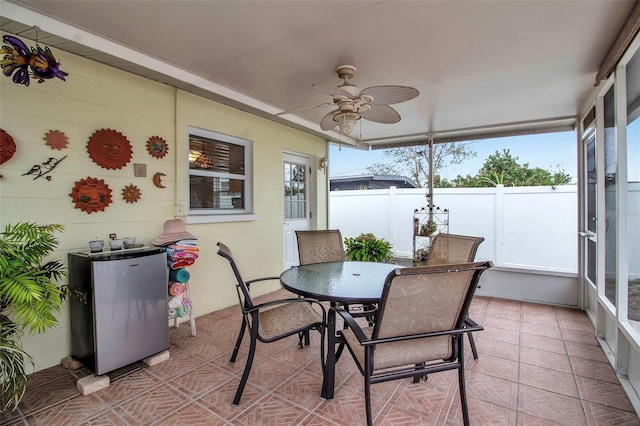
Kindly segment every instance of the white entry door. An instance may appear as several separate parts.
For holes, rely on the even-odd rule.
[[[284,269],[288,269],[291,267],[299,264],[296,238],[295,233],[296,230],[306,230],[310,229],[311,220],[309,205],[309,196],[311,189],[311,185],[309,185],[310,161],[309,157],[304,157],[291,154],[284,154],[283,160],[284,170],[284,183],[283,187],[284,195]]]

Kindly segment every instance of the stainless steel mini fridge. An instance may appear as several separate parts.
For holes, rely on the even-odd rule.
[[[96,374],[101,375],[153,355],[169,348],[168,312],[167,307],[167,282],[168,278],[167,259],[164,249],[154,248],[114,251],[96,254],[69,253],[69,283],[71,288],[86,292],[87,303],[72,298],[70,302],[72,343],[72,356]]]

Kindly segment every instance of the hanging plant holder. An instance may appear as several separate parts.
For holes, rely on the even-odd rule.
[[[97,164],[106,169],[119,169],[125,166],[131,160],[133,152],[129,140],[121,133],[111,129],[102,129],[95,132],[90,138],[87,145],[87,150],[91,159]]]

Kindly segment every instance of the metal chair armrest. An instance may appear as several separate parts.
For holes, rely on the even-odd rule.
[[[386,338],[372,339],[368,339],[360,343],[363,345],[373,345],[387,343],[410,340],[442,336],[449,335],[455,335],[467,333],[474,331],[482,330],[483,328],[479,325],[478,328],[462,328],[443,331],[425,333],[409,335],[405,336],[395,336]]]
[[[259,278],[256,278],[251,280],[245,281],[246,286],[249,288],[249,286],[253,283],[264,281],[277,280],[279,280],[279,277],[263,277]]]
[[[290,298],[286,299],[282,299],[266,302],[256,305],[251,309],[244,310],[248,315],[249,313],[256,312],[263,308],[273,306],[292,303],[298,303],[302,302],[314,304],[319,306],[322,311],[323,323],[326,322],[326,310],[324,306],[320,302],[315,299],[307,298]]]
[[[331,307],[330,309],[334,310],[338,314],[342,317],[345,322],[352,331],[360,343],[362,343],[369,340],[369,337],[365,335],[360,326],[356,321],[354,317],[346,310],[342,307]]]

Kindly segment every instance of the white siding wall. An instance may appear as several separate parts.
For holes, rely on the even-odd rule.
[[[216,253],[216,241],[223,241],[231,247],[247,278],[280,274],[283,261],[283,227],[282,151],[298,152],[315,159],[326,156],[326,141],[249,114],[56,49],[55,54],[68,74],[66,83],[56,79],[39,84],[32,80],[30,87],[13,84],[10,78],[0,76],[0,127],[13,136],[17,145],[16,155],[0,168],[0,226],[21,221],[64,224],[66,228],[60,235],[60,247],[53,257],[65,261],[69,252],[87,249],[88,241],[95,238],[107,239],[109,233],[136,236],[139,242],[149,242],[161,233],[164,221],[175,217],[177,204],[187,205],[187,126],[194,126],[251,140],[254,144],[254,202],[258,220],[250,222],[189,225],[188,230],[198,237],[201,257],[190,270],[194,310],[197,316],[237,303],[230,267]],[[70,326],[67,306],[59,316],[60,325],[44,334],[24,337],[24,347],[35,359],[37,371],[57,364],[70,353]],[[103,128],[115,129],[127,136],[133,148],[133,159],[123,169],[107,170],[97,165],[89,158],[86,148],[89,137],[97,130]],[[75,208],[69,195],[75,182],[89,176],[105,180],[112,190],[113,203],[103,212],[88,214]],[[51,181],[21,175],[46,158],[68,156],[51,174]],[[314,174],[318,209],[314,214],[320,227],[326,227],[326,174]],[[161,159],[152,158],[146,151],[146,140],[155,135],[163,137],[169,144],[168,155]],[[42,138],[50,130],[60,130],[68,136],[69,144],[66,150],[52,151]],[[136,204],[126,203],[122,198],[122,188],[131,183],[141,189],[142,197]],[[150,179],[156,171],[164,173],[165,190],[155,187]],[[147,164],[147,177],[133,177],[133,163]]]

